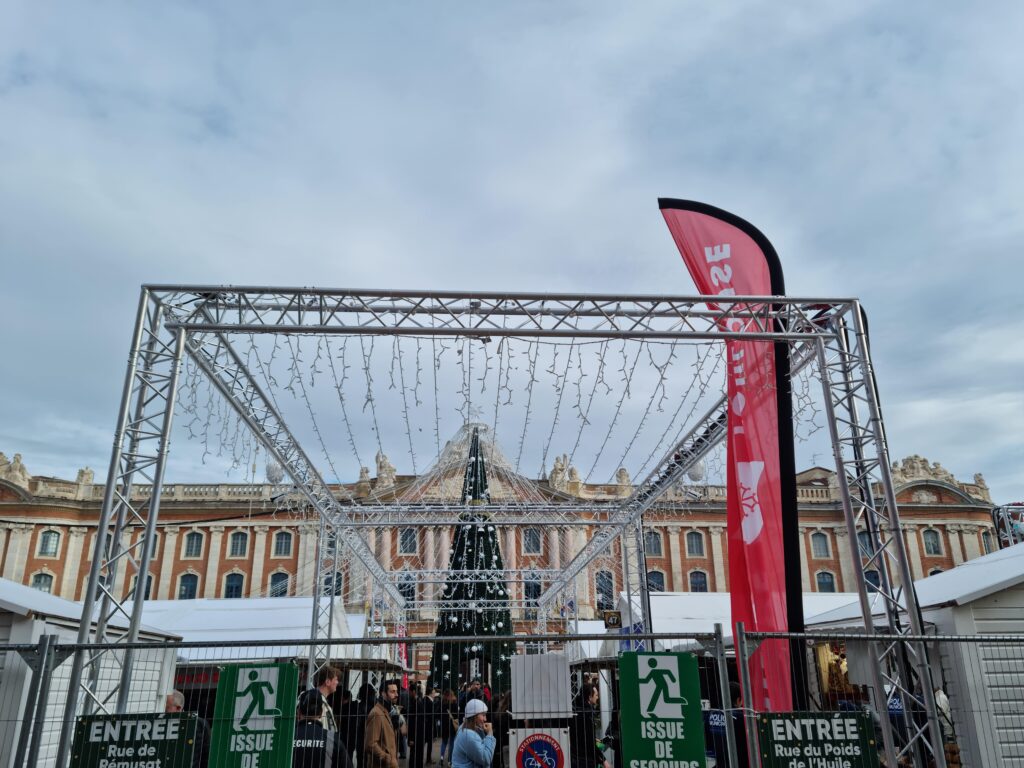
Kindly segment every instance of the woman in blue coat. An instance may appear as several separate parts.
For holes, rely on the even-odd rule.
[[[481,699],[472,699],[467,702],[463,722],[456,735],[451,758],[452,768],[490,768],[497,741],[492,734],[492,725],[486,721],[488,707]]]

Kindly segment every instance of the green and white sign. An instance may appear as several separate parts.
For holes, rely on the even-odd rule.
[[[698,668],[695,655],[683,653],[657,653],[625,652],[619,658],[621,714],[621,733],[625,768],[705,768],[706,762]]]
[[[833,713],[809,712],[758,714],[759,744],[764,768],[874,768],[879,765],[874,728],[870,716],[864,713],[837,712]]]
[[[196,715],[192,713],[159,714],[148,713],[127,715],[97,715],[81,717],[77,720],[70,764],[71,768],[190,768],[196,732]]]
[[[292,664],[241,664],[224,666],[221,670],[217,690],[210,759],[210,765],[227,768],[291,768],[298,672]]]

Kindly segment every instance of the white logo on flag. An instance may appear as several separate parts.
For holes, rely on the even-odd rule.
[[[763,528],[763,518],[757,489],[760,478],[764,468],[764,462],[737,462],[737,473],[740,490],[740,500],[742,511],[741,531],[744,543],[748,545],[757,539]]]

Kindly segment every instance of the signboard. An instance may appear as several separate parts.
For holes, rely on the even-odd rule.
[[[622,624],[621,616],[621,612],[608,610],[604,612],[604,624],[606,628],[612,628],[616,629],[621,628]]]
[[[868,714],[849,712],[824,713],[818,712],[792,712],[786,713],[758,715],[758,729],[763,768],[872,768],[879,765],[873,724]]]
[[[509,750],[511,768],[568,768],[570,764],[569,730],[565,728],[527,728],[523,729],[510,729],[509,734],[510,743]]]
[[[219,679],[212,736],[210,764],[225,768],[291,768],[298,672],[292,664],[240,664],[223,666]]]
[[[697,659],[690,653],[644,653],[628,652],[621,654],[619,661],[621,709],[621,732],[624,762],[624,768],[706,768],[706,759]]]
[[[76,724],[70,768],[156,768],[187,768],[191,766],[197,726],[196,715],[192,713],[157,713],[124,715],[97,715],[80,717]]]

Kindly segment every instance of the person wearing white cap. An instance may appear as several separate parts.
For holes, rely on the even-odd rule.
[[[487,706],[481,699],[471,699],[466,704],[464,720],[456,735],[451,757],[451,768],[490,768],[497,741],[492,734],[492,726],[487,721]]]

